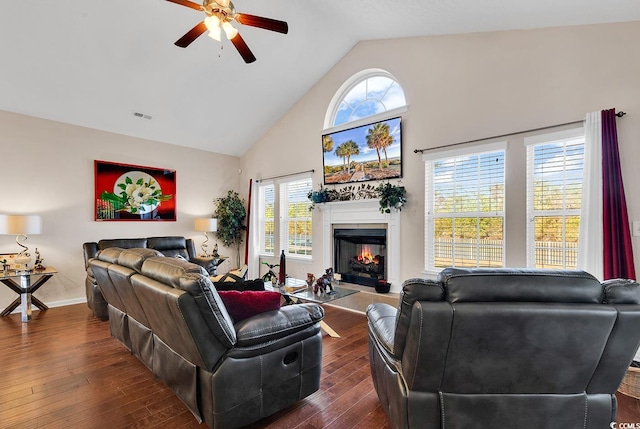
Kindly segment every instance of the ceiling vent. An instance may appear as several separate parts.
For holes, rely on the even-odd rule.
[[[138,118],[150,120],[153,118],[151,117],[153,116],[149,115],[139,112],[133,112],[133,116],[137,117]]]

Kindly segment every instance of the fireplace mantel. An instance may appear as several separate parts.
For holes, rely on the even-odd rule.
[[[391,292],[400,292],[401,288],[400,267],[400,212],[394,210],[390,213],[380,213],[379,199],[367,199],[324,203],[315,205],[321,210],[323,229],[322,233],[323,253],[323,267],[333,266],[333,225],[382,224],[387,225],[387,261],[388,277],[387,281],[391,283]]]

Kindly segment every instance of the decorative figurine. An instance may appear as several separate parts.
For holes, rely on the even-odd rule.
[[[218,245],[219,244],[215,243],[213,248],[212,253],[211,255],[214,259],[219,258],[218,249]]]
[[[330,267],[325,270],[325,272],[327,277],[330,283],[331,281],[331,284],[334,280],[334,272],[332,267]]]
[[[37,248],[35,250],[35,258],[36,256],[34,268],[36,270],[44,270],[45,268],[46,267],[42,264],[43,262],[43,258],[42,260],[41,255]]]
[[[326,293],[328,288],[330,292],[327,293],[332,294],[334,291],[331,282],[329,279],[327,274],[325,272],[325,274],[318,278],[314,286],[314,293],[318,293],[319,290],[321,294],[322,293]]]
[[[315,275],[312,273],[307,273],[307,278],[306,282],[308,287],[310,288],[313,287],[315,280]]]

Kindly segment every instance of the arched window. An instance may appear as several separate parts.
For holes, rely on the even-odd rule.
[[[329,106],[325,120],[325,129],[335,128],[348,123],[356,122],[362,119],[383,114],[389,112],[397,113],[407,106],[403,89],[394,77],[386,71],[379,69],[368,69],[356,74],[346,81],[336,93]]]

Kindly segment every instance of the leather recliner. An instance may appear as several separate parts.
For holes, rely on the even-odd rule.
[[[211,258],[201,258],[197,256],[193,240],[178,236],[165,236],[163,237],[136,238],[104,239],[97,242],[87,242],[83,244],[83,250],[85,267],[87,274],[85,281],[85,287],[88,306],[94,314],[94,315],[102,320],[108,320],[107,302],[101,292],[97,285],[95,277],[88,262],[96,256],[99,251],[112,247],[125,248],[148,248],[157,250],[165,256],[171,257],[180,256],[191,262],[193,262],[204,267],[211,274],[215,274],[216,267]]]
[[[467,269],[447,268],[440,273],[437,280],[411,279],[404,282],[398,309],[386,304],[371,304],[367,310],[371,372],[377,394],[393,428],[510,428],[553,429],[582,428],[597,429],[608,428],[616,417],[616,391],[640,343],[640,284],[626,280],[614,280],[601,283],[594,277],[582,271],[511,269]]]

